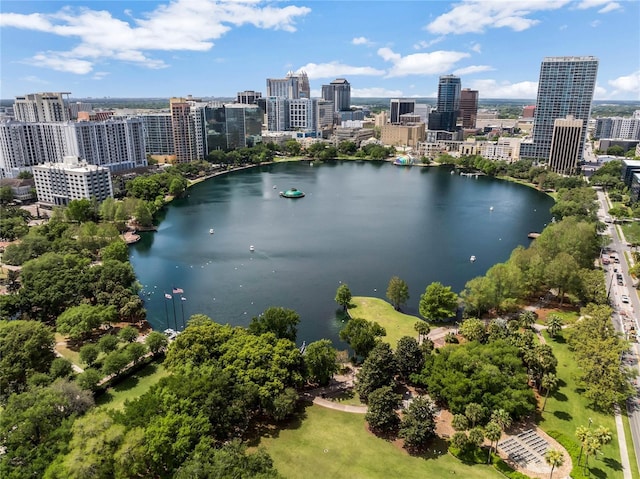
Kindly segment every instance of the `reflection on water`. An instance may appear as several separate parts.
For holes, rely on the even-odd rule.
[[[242,325],[271,305],[295,309],[301,316],[298,338],[309,342],[324,337],[337,340],[335,292],[341,281],[348,284],[353,295],[384,297],[388,281],[394,274],[408,282],[411,297],[403,311],[416,315],[419,297],[430,282],[439,281],[459,292],[468,280],[485,273],[494,263],[505,261],[517,245],[529,245],[528,232],[541,230],[550,219],[551,198],[521,185],[483,177],[475,178],[450,175],[450,168],[396,167],[387,163],[338,162],[309,166],[307,162],[272,165],[231,173],[194,186],[187,197],[171,203],[157,232],[143,234],[143,239],[131,247],[131,260],[141,284],[150,322],[157,329],[165,329],[167,319],[173,325],[175,305],[178,322],[184,307],[185,316],[203,312],[218,322]],[[279,197],[279,191],[293,187],[306,192],[306,198],[291,200]],[[177,294],[170,301],[163,297],[175,288],[184,289],[183,302]],[[478,259],[472,263],[468,260],[473,254]]]

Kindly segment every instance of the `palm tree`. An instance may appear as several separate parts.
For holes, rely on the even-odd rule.
[[[575,434],[581,445],[580,453],[578,459],[578,464],[579,466],[585,443],[585,442],[591,435],[590,431],[587,427],[583,426],[577,426]]]
[[[418,343],[422,343],[423,336],[425,337],[429,334],[430,330],[431,330],[429,325],[426,321],[420,320],[419,320],[414,323],[414,328],[418,333]]]
[[[536,316],[532,311],[526,310],[521,313],[519,317],[519,322],[521,327],[525,328],[530,328],[536,321]]]
[[[548,372],[550,373],[545,373],[542,377],[541,381],[541,385],[545,390],[545,396],[542,408],[542,411],[544,411],[546,406],[547,399],[549,394],[557,388],[559,381],[557,377],[554,373]]]
[[[563,323],[562,318],[555,314],[552,314],[547,317],[547,330],[550,337],[555,338],[561,330]]]
[[[601,444],[597,438],[590,435],[586,439],[584,444],[585,456],[585,461],[583,471],[585,473],[588,466],[588,459],[590,455],[594,455],[598,453],[601,448]]]
[[[562,452],[558,450],[550,449],[546,451],[544,458],[547,464],[551,466],[551,470],[549,478],[551,479],[553,474],[554,469],[563,465],[564,463],[564,456]]]
[[[612,435],[610,429],[604,426],[600,426],[594,430],[593,436],[598,440],[598,442],[602,445],[608,444],[612,439]]]
[[[462,431],[467,430],[469,426],[467,417],[465,415],[461,414],[457,414],[453,416],[451,426],[457,431]]]
[[[475,427],[476,423],[480,422],[484,416],[485,412],[484,408],[480,404],[474,403],[469,403],[465,409],[465,414],[467,418],[471,421],[472,427]]]
[[[494,421],[490,421],[485,428],[485,434],[486,438],[490,440],[490,446],[488,458],[487,463],[489,463],[491,459],[491,455],[493,448],[493,444],[495,441],[497,449],[497,443],[500,438],[502,434],[502,430],[499,424]]]
[[[500,427],[503,431],[510,427],[512,420],[508,412],[503,409],[497,409],[499,410],[494,410],[491,416],[491,420],[496,422]]]

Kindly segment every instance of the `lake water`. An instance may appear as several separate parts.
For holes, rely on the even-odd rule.
[[[528,232],[541,231],[551,218],[549,210],[554,201],[548,195],[517,184],[486,177],[473,178],[450,173],[450,167],[398,167],[388,163],[343,161],[311,165],[305,161],[263,166],[219,176],[190,188],[188,197],[174,201],[167,208],[156,233],[143,233],[142,240],[130,248],[132,263],[143,290],[149,321],[155,329],[163,329],[195,313],[203,313],[220,323],[246,326],[252,318],[272,305],[295,309],[302,317],[297,338],[310,342],[324,337],[336,341],[341,324],[336,318],[335,292],[341,283],[347,283],[354,296],[375,296],[384,299],[389,280],[394,274],[407,282],[411,296],[403,311],[417,315],[419,297],[430,283],[437,280],[459,293],[469,279],[485,274],[492,265],[506,260],[517,245],[529,245]],[[279,192],[294,187],[307,193],[303,199],[281,199]],[[166,300],[173,288],[185,290]]]

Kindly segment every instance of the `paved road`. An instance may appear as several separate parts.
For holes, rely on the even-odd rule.
[[[620,262],[604,266],[606,274],[606,285],[611,305],[614,309],[613,320],[614,328],[628,338],[630,333],[640,331],[638,323],[638,313],[640,309],[640,303],[629,272],[629,266],[626,260],[625,251],[630,258],[630,248],[626,246],[626,242],[621,238],[615,225],[609,225],[607,233],[613,239],[609,245],[610,252],[616,254]],[[631,430],[636,459],[640,469],[640,394],[628,400],[626,404]],[[630,366],[636,374],[635,384],[640,386],[640,349],[636,340],[632,344],[630,353],[623,358],[625,365]],[[598,191],[599,212],[598,216],[602,221],[608,216],[609,206],[605,195],[602,191]],[[617,274],[622,274],[623,280],[622,285],[618,283]],[[630,472],[625,466],[624,471],[625,478],[630,477]],[[628,297],[629,303],[622,303],[622,294]],[[620,432],[621,420],[618,416],[616,422]],[[628,454],[626,458],[622,457],[623,466],[628,463]],[[624,456],[623,451],[627,449],[621,447],[621,455]]]

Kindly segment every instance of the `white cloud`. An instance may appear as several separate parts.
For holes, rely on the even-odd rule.
[[[596,28],[594,27],[598,27],[601,23],[601,21],[599,20],[595,20],[590,23],[590,26]]]
[[[618,10],[622,8],[620,4],[614,1],[608,0],[583,0],[575,7],[578,9],[587,9],[596,7],[605,6],[599,10],[598,9],[598,13],[607,13],[613,11]]]
[[[32,83],[41,84],[45,85],[51,83],[47,81],[34,75],[28,75],[30,76],[23,77],[22,80],[25,81]]]
[[[393,90],[387,89],[380,87],[372,87],[370,88],[353,88],[351,91],[351,96],[354,97],[402,97],[403,95],[402,90]]]
[[[481,46],[479,43],[475,43],[470,46],[471,50],[477,53],[481,53]]]
[[[611,96],[615,96],[618,95],[627,97],[632,96],[636,99],[640,99],[640,69],[628,75],[619,77],[608,81],[608,84],[615,89]]]
[[[417,50],[425,49],[440,42],[444,40],[445,38],[444,36],[440,36],[428,41],[422,40],[418,42],[413,45],[413,48]]]
[[[597,84],[596,85],[594,89],[594,99],[600,100],[603,99],[608,99],[609,96],[607,90],[603,87]]]
[[[489,71],[493,71],[494,69],[493,67],[486,65],[472,65],[470,66],[461,68],[454,71],[452,74],[461,76],[463,75],[467,75],[480,72]]]
[[[393,65],[388,72],[387,77],[400,77],[415,74],[427,75],[432,74],[440,74],[451,70],[456,63],[462,59],[471,56],[467,53],[452,51],[436,51],[429,53],[421,53],[411,54],[404,57],[400,54],[394,52],[389,48],[385,47],[378,50],[378,55],[386,61],[393,63]]]
[[[483,80],[473,80],[470,82],[470,88],[478,90],[480,98],[528,99],[535,99],[537,95],[538,82],[525,81],[513,83],[507,81],[499,82],[493,79],[485,79]]]
[[[368,39],[366,37],[360,36],[362,37],[356,37],[352,39],[351,43],[354,45],[370,45],[372,42]]]
[[[247,24],[263,29],[295,31],[295,21],[309,13],[312,9],[290,5],[282,8],[269,5],[261,6],[259,0],[252,0],[221,2],[214,0],[176,0],[158,7],[139,18],[133,18],[130,11],[125,13],[127,21],[113,17],[110,12],[79,8],[64,7],[56,13],[48,14],[35,13],[26,15],[13,13],[3,13],[0,17],[0,26],[44,32],[63,37],[76,39],[80,42],[69,51],[49,52],[38,52],[29,62],[53,69],[81,74],[89,73],[96,62],[109,59],[131,62],[150,68],[162,68],[166,66],[163,61],[148,57],[144,52],[163,51],[209,51],[214,45],[213,40],[217,39],[233,28]],[[70,65],[62,65],[63,59]]]
[[[110,74],[109,72],[99,71],[101,72],[95,72],[92,77],[92,79],[97,80],[101,80]]]
[[[621,10],[622,8],[620,4],[616,2],[611,2],[597,12],[602,14],[607,13],[614,11]]]
[[[326,78],[346,76],[368,75],[369,76],[382,76],[386,71],[373,68],[374,67],[362,67],[346,65],[338,62],[330,62],[321,64],[309,63],[299,68],[297,71],[304,70],[310,79]]]
[[[444,35],[448,34],[481,33],[490,28],[509,28],[515,31],[523,31],[536,25],[540,21],[530,17],[536,11],[555,10],[564,6],[571,0],[525,0],[513,1],[491,0],[469,0],[457,4],[448,12],[438,17],[425,27],[431,33]]]

